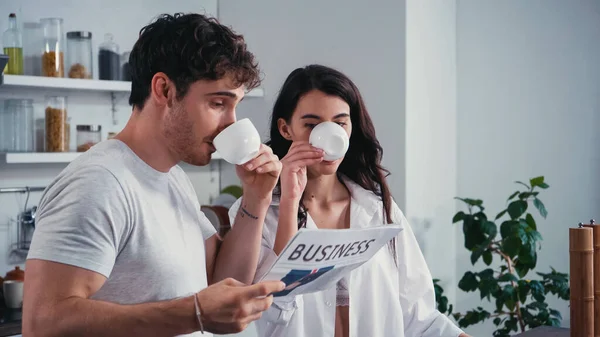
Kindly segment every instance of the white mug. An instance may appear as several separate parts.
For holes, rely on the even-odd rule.
[[[228,162],[232,164],[239,165],[244,164],[257,156],[260,149],[261,143],[259,132],[247,117],[232,124],[223,130],[214,138],[213,143],[218,153]]]
[[[22,308],[23,296],[23,291],[24,281],[17,281],[9,280],[3,282],[3,290],[5,303],[8,308],[14,309],[18,308]]]

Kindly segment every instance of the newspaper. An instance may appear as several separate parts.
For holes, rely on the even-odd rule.
[[[365,263],[392,240],[403,229],[398,225],[383,225],[383,226],[358,229],[300,229],[296,235],[292,238],[273,265],[261,280],[281,280],[287,285],[283,291],[272,294],[275,297],[285,297],[316,292],[334,287],[339,280],[349,275],[350,271]]]

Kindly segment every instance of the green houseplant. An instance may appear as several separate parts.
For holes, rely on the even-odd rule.
[[[480,306],[463,313],[453,313],[453,307],[448,301],[438,279],[434,280],[438,310],[454,317],[462,328],[492,319],[496,329],[492,336],[508,336],[512,333],[540,326],[559,326],[562,319],[560,312],[549,307],[545,299],[550,293],[565,301],[569,299],[568,275],[552,269],[549,273],[535,272],[537,279],[532,279],[528,276],[535,270],[537,263],[537,252],[541,247],[540,242],[542,238],[530,207],[531,203],[544,219],[548,213],[543,203],[538,197],[539,193],[550,186],[544,182],[544,176],[530,179],[529,184],[516,182],[526,190],[517,190],[508,197],[506,208],[493,217],[488,215],[481,199],[459,198],[466,206],[467,210],[457,212],[453,218],[453,223],[462,223],[464,246],[471,254],[470,259],[473,266],[481,259],[487,267],[479,271],[467,271],[457,285],[464,292],[479,292],[481,299],[494,304],[492,311]]]

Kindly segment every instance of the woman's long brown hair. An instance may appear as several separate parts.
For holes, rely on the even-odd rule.
[[[381,165],[383,150],[376,136],[375,129],[362,97],[356,85],[346,76],[337,70],[321,65],[310,65],[303,68],[296,68],[286,79],[275,102],[271,118],[270,133],[270,139],[266,144],[272,148],[274,154],[282,158],[286,155],[292,143],[280,134],[277,121],[281,118],[289,123],[300,99],[304,95],[313,90],[317,90],[329,95],[338,97],[345,101],[350,107],[350,117],[353,126],[348,151],[338,169],[338,173],[345,176],[365,189],[371,191],[381,198],[383,205],[383,212],[386,223],[393,224],[392,213],[392,197],[386,179],[390,172]],[[307,217],[307,211],[301,200],[298,214],[299,228],[305,226]],[[395,237],[389,244],[395,262],[396,260]]]

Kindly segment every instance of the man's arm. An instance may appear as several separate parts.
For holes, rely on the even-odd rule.
[[[233,278],[247,284],[251,284],[253,281],[259,257],[262,234],[262,229],[266,214],[271,202],[270,198],[262,200],[253,199],[249,197],[243,197],[242,201],[231,230],[228,232],[220,246],[216,259],[213,276],[213,281],[219,281],[228,277]],[[210,253],[207,247],[207,258]]]
[[[236,172],[242,182],[244,193],[240,207],[231,229],[222,242],[214,265],[213,281],[218,281],[230,277],[250,285],[256,272],[260,251],[262,234],[262,229],[266,214],[272,199],[272,191],[278,180],[281,169],[281,164],[277,156],[273,154],[271,148],[262,144],[258,156],[242,166],[236,166]]]
[[[107,279],[100,274],[85,269],[54,262],[33,259],[26,262],[26,269],[28,274],[25,283],[23,313],[23,335],[30,337],[109,336],[113,337],[128,336],[171,336],[191,333],[199,330],[200,326],[196,318],[194,299],[192,295],[183,298],[159,302],[130,305],[124,305],[89,299],[104,283]],[[229,279],[202,290],[196,295],[201,307],[203,325],[206,331],[217,333],[232,333],[242,331],[250,322],[259,318],[262,311],[266,310],[272,303],[272,297],[263,297],[273,292],[282,290],[284,285],[279,282],[267,282],[248,287]]]

